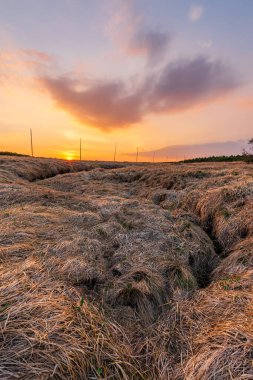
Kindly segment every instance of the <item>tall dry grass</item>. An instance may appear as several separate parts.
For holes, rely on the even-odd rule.
[[[71,163],[59,160],[1,157],[0,164],[0,349],[0,379],[111,379],[240,380],[253,378],[252,363],[253,354],[252,333],[252,196],[252,166],[239,163],[213,163],[181,165],[155,164],[138,165],[77,162]]]

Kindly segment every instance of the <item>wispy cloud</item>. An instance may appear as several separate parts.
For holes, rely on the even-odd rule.
[[[141,28],[143,29],[136,30],[133,34],[130,40],[127,45],[127,50],[130,55],[137,56],[144,56],[147,60],[148,64],[152,64],[153,65],[161,61],[165,56],[168,50],[171,40],[171,35],[167,32],[163,32],[158,30],[146,28]]]
[[[124,53],[132,57],[141,57],[146,61],[148,65],[150,64],[154,65],[160,62],[165,57],[172,39],[171,33],[154,27],[147,26],[142,16],[134,7],[134,0],[127,0],[123,2],[114,1],[111,9],[110,7],[110,15],[109,20],[106,26],[106,32],[110,37],[118,48]]]
[[[46,53],[37,50],[31,49],[11,49],[7,50],[2,50],[0,53],[0,80],[6,83],[14,82],[18,82],[19,84],[24,81],[26,84],[28,79],[34,77],[35,73],[43,72],[45,73],[51,66],[55,67],[54,62],[55,64],[54,57]]]
[[[202,5],[192,5],[189,12],[188,16],[191,21],[195,22],[199,20],[202,16],[204,12],[204,9]]]
[[[134,5],[133,0],[125,0],[124,2],[116,0],[112,0],[109,4],[108,14],[108,22],[106,23],[105,30],[107,36],[109,36],[117,47],[125,50],[126,46],[128,42],[132,37],[136,29],[142,25],[142,16],[133,10]]]
[[[191,60],[183,60],[168,64],[151,76],[147,75],[142,81],[136,80],[137,85],[130,85],[122,81],[103,80],[86,81],[75,79],[69,76],[56,77],[48,76],[40,77],[40,82],[43,87],[53,98],[58,106],[68,112],[82,124],[87,124],[105,130],[127,127],[139,122],[150,113],[169,113],[182,111],[205,103],[225,94],[239,86],[240,81],[229,67],[221,62],[208,60],[205,56],[201,56]]]
[[[199,41],[198,45],[203,49],[208,49],[212,47],[213,45],[213,41],[211,40],[206,40],[204,41]]]

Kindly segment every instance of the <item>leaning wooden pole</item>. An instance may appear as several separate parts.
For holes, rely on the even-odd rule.
[[[114,157],[114,163],[116,160],[117,146],[117,144],[115,144]]]
[[[30,127],[30,138],[31,148],[31,152],[32,158],[34,156],[33,149],[33,139],[32,130]]]
[[[137,146],[136,155],[136,162],[138,162],[138,157],[139,153],[138,148]]]

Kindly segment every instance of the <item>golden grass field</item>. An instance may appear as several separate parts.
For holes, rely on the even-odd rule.
[[[34,380],[38,379],[77,380],[91,379],[200,380],[238,380],[253,379],[253,171],[253,166],[241,163],[169,164],[138,164],[95,162],[70,162],[53,159],[22,158],[2,156],[0,160],[0,329],[0,379],[9,380],[15,379]]]

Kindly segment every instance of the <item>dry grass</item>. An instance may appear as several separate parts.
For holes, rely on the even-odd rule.
[[[83,162],[66,162],[61,160],[8,157],[0,157],[0,322],[0,379],[141,379],[210,380],[253,379],[252,291],[253,281],[252,255],[253,241],[253,171],[251,165],[224,163],[176,165],[160,164],[141,164],[137,165]]]
[[[253,351],[253,329],[252,288],[253,272],[252,270],[240,276],[232,276],[222,279],[207,290],[205,290],[200,298],[192,305],[194,311],[191,316],[191,330],[193,330],[194,338],[192,345],[192,355],[186,362],[183,369],[184,375],[187,379],[216,379],[220,380],[227,379],[251,379],[253,375],[252,357]]]
[[[106,320],[101,311],[85,299],[81,299],[76,290],[60,282],[50,281],[45,274],[48,268],[43,268],[41,264],[34,259],[27,259],[24,263],[11,270],[7,268],[1,271],[1,331],[3,339],[1,343],[1,360],[0,377],[4,379],[47,379],[52,377],[56,379],[68,378],[75,379],[85,379],[96,377],[99,373],[104,377],[127,378],[137,375],[137,371],[130,344],[119,326]]]

